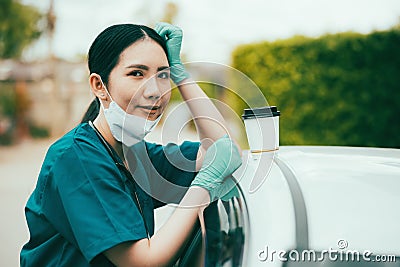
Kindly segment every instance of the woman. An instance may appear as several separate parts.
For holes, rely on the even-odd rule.
[[[30,240],[21,250],[21,266],[163,266],[172,264],[177,258],[197,220],[198,214],[208,203],[221,195],[225,178],[234,172],[241,164],[239,151],[227,134],[223,118],[198,85],[191,81],[180,60],[182,32],[179,28],[162,22],[154,30],[145,26],[129,24],[114,25],[104,30],[95,40],[89,50],[88,63],[90,72],[89,83],[96,98],[85,115],[83,122],[52,145],[48,151],[40,172],[37,185],[26,206],[26,217],[30,232]],[[179,146],[171,144],[164,147],[144,142],[143,138],[157,123],[170,98],[169,85],[170,74],[193,115],[201,143],[185,142]],[[167,221],[160,230],[154,233],[153,210],[171,199],[175,200],[179,196],[179,206]],[[183,194],[166,192],[158,181],[172,182],[180,188],[188,187]],[[177,166],[170,161],[185,162],[185,167]],[[158,175],[165,179],[152,179]]]

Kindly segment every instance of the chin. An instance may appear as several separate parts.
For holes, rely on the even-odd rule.
[[[159,118],[162,114],[163,113],[159,113],[155,114],[149,114],[147,118],[149,120],[153,121]]]

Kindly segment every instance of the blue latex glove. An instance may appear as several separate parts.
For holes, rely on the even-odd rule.
[[[230,138],[226,135],[219,139],[208,148],[200,170],[192,182],[191,186],[199,186],[208,190],[210,194],[210,200],[213,201],[227,192],[226,189],[227,186],[233,187],[231,182],[223,184],[226,177],[231,176],[231,174],[239,168],[242,163],[240,154],[236,146]]]
[[[180,54],[181,46],[182,42],[183,34],[182,30],[178,27],[164,22],[159,22],[161,23],[157,23],[154,29],[160,36],[166,40],[166,42],[168,53],[168,58],[170,66],[171,73],[171,77],[175,84],[179,84],[181,82],[185,79],[191,77],[186,71],[181,61]]]

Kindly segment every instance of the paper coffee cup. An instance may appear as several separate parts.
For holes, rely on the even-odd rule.
[[[244,112],[242,116],[245,126],[248,141],[251,153],[256,153],[273,152],[279,149],[279,121],[280,111],[278,111],[276,106],[268,106],[256,108],[244,109]]]

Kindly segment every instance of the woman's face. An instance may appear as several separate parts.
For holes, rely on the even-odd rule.
[[[169,101],[171,93],[171,89],[168,59],[162,47],[156,42],[149,38],[145,38],[134,43],[125,49],[119,57],[119,61],[110,74],[109,79],[108,88],[112,98],[118,105],[128,113],[146,118],[150,120],[154,120],[162,114]]]

